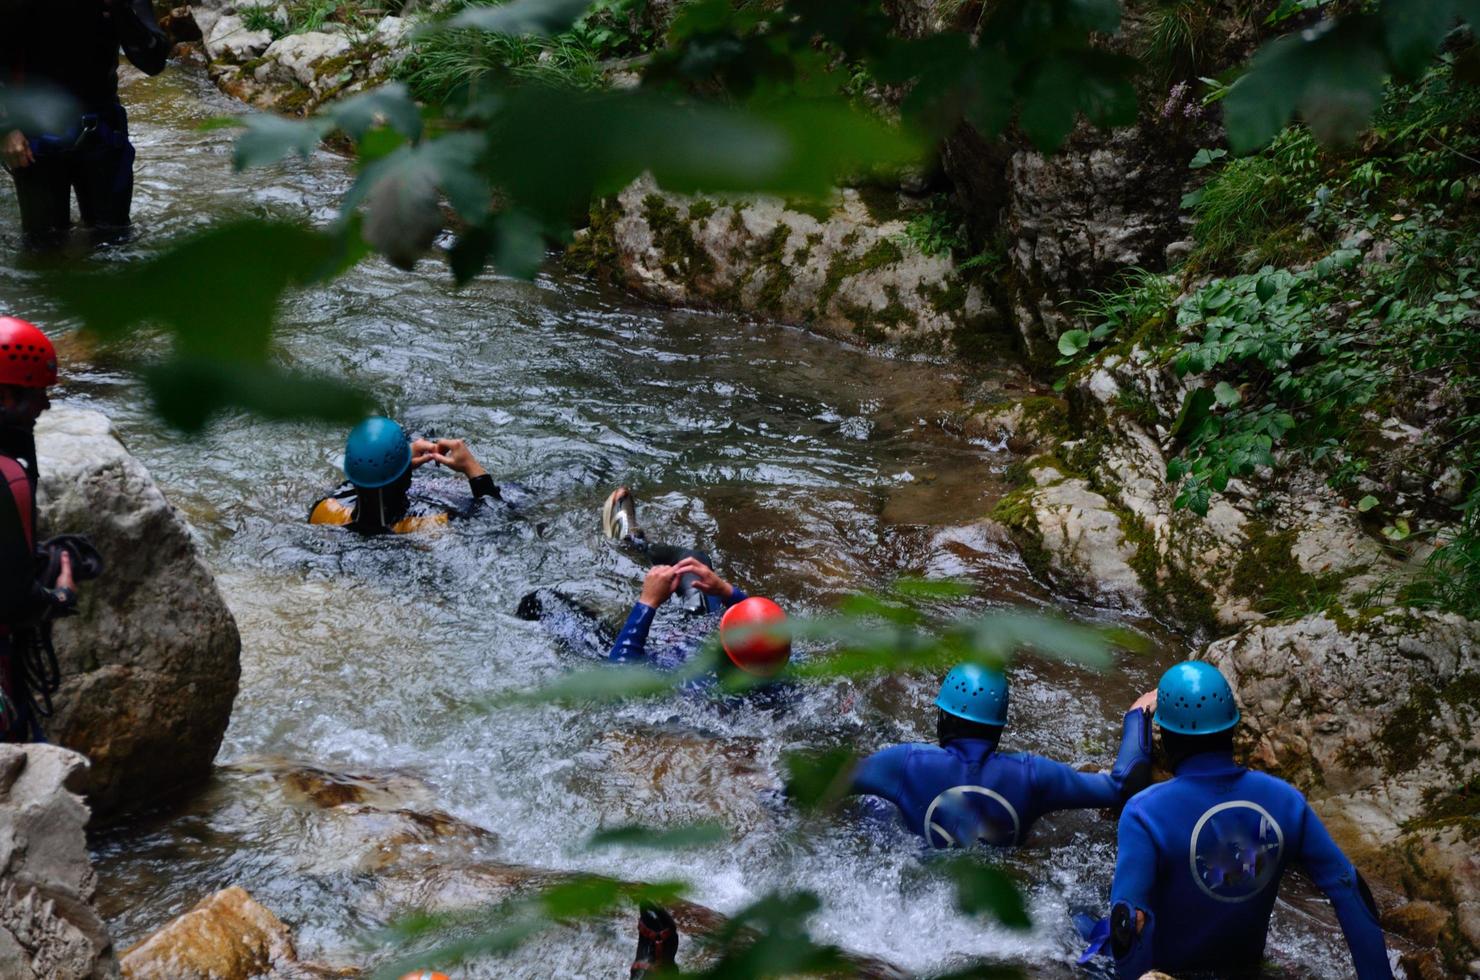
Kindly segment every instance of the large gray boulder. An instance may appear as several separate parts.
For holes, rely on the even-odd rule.
[[[119,968],[106,926],[92,905],[96,879],[86,848],[87,807],[79,796],[88,762],[76,753],[53,746],[0,744],[0,975],[9,980],[104,980],[119,977]]]
[[[1476,803],[1480,777],[1480,623],[1451,614],[1397,608],[1355,617],[1322,614],[1282,623],[1254,626],[1209,646],[1202,656],[1222,670],[1237,692],[1254,763],[1291,781],[1304,791],[1337,840],[1362,869],[1399,885],[1413,901],[1398,917],[1423,939],[1440,945],[1451,969],[1458,970],[1480,950],[1480,813]]]
[[[228,723],[239,680],[240,636],[212,575],[199,558],[188,524],[155,484],[145,467],[123,447],[106,417],[97,412],[58,407],[43,415],[37,427],[41,537],[67,532],[88,535],[107,565],[102,579],[81,584],[78,615],[58,621],[53,635],[64,681],[55,698],[55,715],[43,723],[49,740],[85,754],[92,763],[86,791],[94,812],[105,815],[148,804],[207,775]]]

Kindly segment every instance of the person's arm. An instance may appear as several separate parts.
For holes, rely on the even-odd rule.
[[[847,795],[873,795],[896,803],[911,745],[898,745],[878,751],[861,761],[852,775]]]
[[[1139,977],[1153,969],[1153,946],[1156,917],[1154,909],[1158,856],[1154,841],[1136,805],[1132,804],[1123,811],[1118,824],[1117,859],[1111,893],[1110,946],[1120,977],[1130,979]]]
[[[608,655],[609,660],[617,662],[628,662],[646,659],[645,645],[657,608],[672,595],[679,577],[675,566],[659,565],[650,569],[645,577],[639,600],[634,606]]]
[[[433,444],[426,440],[417,440],[412,443],[414,467],[429,460],[435,461],[463,474],[469,481],[470,489],[475,498],[490,496],[496,499],[502,499],[498,488],[492,477],[480,464],[463,439],[439,439]]]
[[[687,557],[673,567],[679,577],[691,574],[695,576],[695,587],[705,594],[717,597],[725,608],[735,605],[749,597],[745,592],[722,578],[710,567],[694,557]]]
[[[21,515],[19,503],[4,480],[0,478],[0,623],[19,626],[40,622],[48,616],[65,615],[75,607],[76,598],[70,556],[64,552],[61,558],[59,574],[55,583],[45,583],[37,576],[37,558],[25,530],[29,515]],[[14,480],[27,479],[17,468]]]
[[[157,75],[165,68],[172,43],[157,24],[150,0],[104,0],[105,8],[114,21],[116,33],[126,56],[132,64],[147,75]]]
[[[1320,819],[1307,804],[1303,815],[1299,862],[1333,905],[1347,942],[1359,980],[1391,980],[1392,974],[1376,907],[1369,889],[1357,870],[1331,838]]]
[[[1150,748],[1150,713],[1140,707],[1134,707],[1124,716],[1121,745],[1115,765],[1109,773],[1082,773],[1067,765],[1038,756],[1032,756],[1032,770],[1035,795],[1042,812],[1092,807],[1111,808],[1119,806],[1149,784],[1151,767]]]

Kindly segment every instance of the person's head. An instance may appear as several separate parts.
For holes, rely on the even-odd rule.
[[[43,332],[29,322],[11,317],[0,317],[0,427],[31,431],[39,415],[50,406],[47,388],[57,380],[57,359],[53,345]]]
[[[997,743],[1006,722],[1008,706],[1008,686],[1004,673],[974,663],[959,664],[949,672],[942,684],[935,703],[938,707],[937,736],[941,745],[960,739],[979,739]]]
[[[350,432],[346,443],[343,468],[347,478],[359,491],[372,490],[390,486],[409,479],[412,468],[412,454],[408,437],[400,425],[391,419],[380,416],[373,416],[361,422]]]
[[[1158,684],[1154,722],[1160,732],[1163,751],[1172,770],[1188,757],[1209,752],[1232,751],[1234,735],[1240,716],[1231,687],[1218,669],[1204,662],[1186,661],[1175,665],[1164,673]]]
[[[768,678],[780,672],[789,660],[791,648],[785,613],[774,601],[760,597],[749,597],[727,609],[721,619],[719,630],[720,641],[730,663],[740,670],[755,677]]]

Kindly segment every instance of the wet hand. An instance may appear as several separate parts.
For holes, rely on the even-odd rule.
[[[1131,710],[1135,710],[1139,709],[1145,711],[1148,715],[1154,713],[1157,701],[1157,693],[1154,689],[1144,693],[1131,705]]]
[[[645,577],[639,601],[643,604],[656,609],[664,603],[674,592],[680,575],[679,566],[663,565],[656,565],[649,570]]]
[[[75,592],[75,584],[73,576],[71,557],[69,552],[63,550],[60,559],[60,567],[54,588],[64,588]]]
[[[411,441],[412,467],[419,467],[433,460],[437,447],[436,443],[424,438],[419,438]]]
[[[734,587],[715,573],[711,568],[693,557],[687,557],[673,567],[677,575],[695,574],[695,585],[701,592],[718,597],[723,601],[728,601],[734,593]]]
[[[486,474],[486,470],[480,465],[471,451],[462,439],[437,439],[435,446],[431,453],[431,459],[472,479]]]
[[[0,158],[9,169],[14,170],[22,169],[34,163],[34,159],[29,142],[21,131],[15,130],[5,135],[0,145]]]

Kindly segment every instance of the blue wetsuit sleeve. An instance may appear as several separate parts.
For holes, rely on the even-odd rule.
[[[1317,815],[1307,804],[1304,811],[1299,861],[1312,879],[1332,903],[1346,939],[1359,980],[1391,980],[1392,975],[1382,931],[1370,893],[1356,869],[1332,839]]]
[[[634,606],[617,637],[608,657],[609,661],[620,662],[640,661],[646,658],[645,644],[656,612],[654,608],[638,601]]]
[[[748,598],[747,594],[737,587],[732,587],[732,595],[722,603],[726,608],[737,604]]]
[[[1117,859],[1111,894],[1111,948],[1120,978],[1138,978],[1153,968],[1152,958],[1155,923],[1155,888],[1158,861],[1155,843],[1137,808],[1132,804],[1123,811],[1119,820],[1117,836]],[[1144,926],[1137,930],[1137,912],[1144,914]]]
[[[1149,735],[1145,712],[1138,709],[1126,713],[1124,720],[1121,746],[1115,766],[1110,773],[1082,773],[1063,763],[1036,756],[1031,757],[1035,797],[1040,813],[1046,813],[1058,810],[1097,807],[1110,808],[1118,806],[1148,784],[1150,772]]]
[[[898,745],[876,752],[863,760],[853,774],[848,793],[852,795],[875,795],[897,804],[905,771],[905,764],[910,753],[910,745]]]

